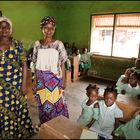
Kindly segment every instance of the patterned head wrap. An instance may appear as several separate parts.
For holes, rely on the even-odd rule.
[[[42,29],[44,25],[49,23],[53,25],[55,27],[56,26],[56,22],[54,18],[50,16],[46,16],[41,20],[40,25],[41,30]]]
[[[0,17],[0,22],[5,22],[9,23],[10,27],[10,36],[12,33],[12,24],[11,20],[4,16],[2,17]]]

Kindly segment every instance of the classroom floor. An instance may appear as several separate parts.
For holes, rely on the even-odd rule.
[[[89,77],[87,77],[71,83],[67,85],[66,89],[65,90],[65,95],[67,100],[67,104],[69,113],[69,116],[70,120],[75,121],[77,120],[81,112],[81,106],[80,106],[82,101],[86,98],[86,90],[85,90],[89,83],[95,84],[99,86],[100,88],[99,90],[101,96],[102,94],[104,89],[108,84],[112,84],[111,82],[103,81],[98,81],[97,79]],[[34,124],[38,124],[39,123],[38,114],[35,98],[34,99],[32,90],[31,85],[31,74],[29,71],[28,80],[28,103],[30,111],[31,114],[30,114]]]
[[[86,97],[86,91],[85,89],[88,85],[90,83],[98,85],[100,89],[99,90],[99,95],[102,95],[105,87],[108,85],[114,84],[113,82],[105,81],[106,80],[101,80],[91,77],[87,77],[71,83],[67,85],[66,89],[65,90],[65,94],[66,96],[70,120],[76,122],[81,112],[81,103]],[[32,90],[31,85],[31,74],[29,71],[28,80],[28,103],[31,117],[34,125],[39,124],[38,113],[35,99],[34,99]],[[132,99],[130,98],[125,98],[124,96],[120,95],[119,95],[117,99],[119,101],[121,101],[129,104],[129,103],[133,104]],[[139,106],[139,103],[134,102],[134,104]]]

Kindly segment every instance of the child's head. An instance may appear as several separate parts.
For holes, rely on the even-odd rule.
[[[132,73],[130,76],[129,83],[132,87],[136,87],[138,83],[140,80],[140,74],[139,74],[135,72],[136,73]]]
[[[77,47],[76,51],[76,55],[80,54],[80,51]]]
[[[104,100],[107,107],[112,106],[116,100],[117,98],[117,89],[116,91],[115,87],[111,86],[107,86],[107,87],[104,92]]]
[[[69,48],[70,47],[68,42],[65,42],[64,44],[65,48]]]
[[[96,85],[89,84],[86,89],[87,92],[86,93],[90,100],[94,102],[95,101],[96,101],[98,97],[99,89]]]
[[[82,51],[83,53],[87,53],[88,52],[87,48],[83,48]]]
[[[0,46],[10,46],[12,40],[11,37],[3,36],[1,37],[0,38]]]
[[[128,68],[128,70],[127,68],[124,74],[125,74],[125,77],[130,78],[130,76],[133,72],[133,70]]]
[[[140,58],[137,58],[135,62],[135,67],[138,69],[140,69]]]

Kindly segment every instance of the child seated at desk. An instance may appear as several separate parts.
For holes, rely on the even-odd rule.
[[[129,82],[129,79],[131,74],[136,72],[138,75],[140,72],[140,58],[136,59],[135,63],[135,67],[130,68],[126,69],[125,73],[122,75],[121,75],[116,84],[117,87],[116,88],[118,93],[121,94],[125,94],[124,89],[128,86]],[[138,82],[140,86],[140,79]]]
[[[83,49],[80,60],[80,69],[81,75],[87,75],[87,73],[91,66],[91,61],[90,57],[91,55],[87,52],[87,48],[83,48]]]
[[[114,134],[115,136],[123,138],[121,137],[124,137],[126,139],[140,139],[140,108],[134,115],[134,117],[129,121],[125,124],[120,125],[114,132]]]
[[[133,73],[133,70],[132,70],[128,68],[129,69],[126,69],[125,73],[122,75],[121,75],[116,84],[117,93],[121,94],[125,94],[123,92],[123,90],[125,87],[129,82],[130,75]]]
[[[121,75],[116,84],[116,86],[118,86],[122,84],[126,84],[130,82],[129,81],[130,76],[133,72],[133,69],[132,71],[129,67],[128,69],[126,69],[125,73],[122,75]]]
[[[140,74],[139,74],[135,72],[136,73],[133,73],[131,74],[129,79],[129,83],[122,85],[121,85],[117,87],[118,93],[124,94],[128,96],[135,97],[139,97],[140,95]]]
[[[130,68],[135,72],[140,73],[140,58],[137,58],[135,62],[135,67]]]

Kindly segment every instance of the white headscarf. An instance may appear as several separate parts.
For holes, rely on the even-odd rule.
[[[11,20],[4,16],[2,17],[0,17],[0,22],[4,22],[4,21],[8,23],[9,23],[10,27],[10,36],[12,33],[12,24]]]

